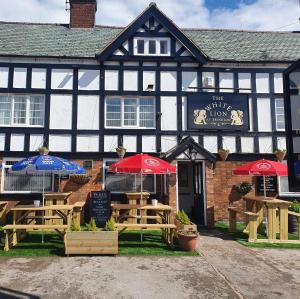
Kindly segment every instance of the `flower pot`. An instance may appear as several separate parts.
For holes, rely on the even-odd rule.
[[[275,151],[275,153],[277,160],[281,162],[285,157],[286,155],[286,150],[279,150]]]
[[[158,204],[158,200],[157,199],[153,199],[151,200],[152,206],[157,206]]]
[[[82,174],[74,174],[69,176],[70,180],[75,183],[81,185],[88,183],[90,179],[90,177],[84,174],[80,175]]]
[[[230,151],[228,150],[219,150],[218,153],[222,161],[226,161],[229,155]]]
[[[122,159],[124,158],[125,154],[127,149],[121,146],[117,148],[116,147],[116,151],[117,153],[119,158]]]
[[[198,238],[197,234],[188,234],[180,232],[177,235],[180,248],[185,251],[189,251],[190,252],[195,250],[197,243],[197,238]]]
[[[288,215],[288,232],[294,234],[298,234],[298,224],[297,217],[292,215]]]
[[[177,231],[192,232],[197,233],[197,225],[192,222],[190,222],[190,224],[186,225],[188,224],[183,224],[179,221],[176,219],[175,218],[175,223],[177,230]]]
[[[34,200],[34,206],[36,207],[40,207],[40,200]]]

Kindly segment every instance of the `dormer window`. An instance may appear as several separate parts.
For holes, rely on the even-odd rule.
[[[168,38],[161,38],[157,37],[159,38],[135,38],[134,41],[134,55],[151,56],[170,56],[170,39]]]

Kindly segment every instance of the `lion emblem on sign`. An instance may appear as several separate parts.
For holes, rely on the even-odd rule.
[[[206,114],[206,110],[194,110],[194,123],[198,125],[202,125],[202,124],[206,125],[207,124],[206,120],[207,116]]]
[[[232,119],[231,125],[238,126],[243,125],[243,111],[239,110],[232,110],[231,113],[231,121]]]

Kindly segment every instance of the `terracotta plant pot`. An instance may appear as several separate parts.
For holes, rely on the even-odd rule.
[[[197,243],[197,241],[198,235],[194,234],[188,234],[180,232],[179,231],[177,235],[180,248],[185,251],[189,251],[190,252],[195,250]]]
[[[286,155],[286,150],[277,150],[273,153],[276,155],[277,160],[281,162],[285,157]]]
[[[222,161],[226,161],[229,155],[230,151],[228,150],[220,149],[218,152],[219,155]]]

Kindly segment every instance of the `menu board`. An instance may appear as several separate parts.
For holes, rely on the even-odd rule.
[[[277,188],[277,176],[266,176],[265,179],[266,193],[267,197],[272,197],[276,195],[278,193]],[[256,179],[256,191],[257,195],[259,195],[263,196],[264,194],[264,187],[263,176],[257,176]]]
[[[92,191],[90,194],[90,217],[94,219],[98,227],[104,226],[107,220],[109,220],[111,213],[111,201],[110,192],[108,191]]]

